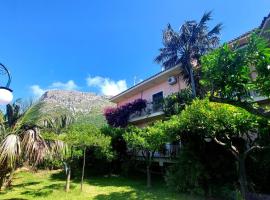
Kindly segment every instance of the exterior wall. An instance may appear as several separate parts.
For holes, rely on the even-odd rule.
[[[177,78],[177,83],[173,85],[169,85],[166,79],[165,81],[164,81],[156,85],[153,85],[153,87],[146,89],[136,94],[129,98],[125,99],[125,100],[118,103],[118,106],[120,106],[133,101],[140,98],[142,99],[146,99],[147,101],[152,102],[152,95],[154,94],[162,91],[163,92],[163,96],[165,97],[173,93],[175,93],[182,89],[186,88],[186,84],[183,80],[180,75]]]

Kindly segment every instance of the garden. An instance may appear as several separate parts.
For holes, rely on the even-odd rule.
[[[143,111],[146,107],[146,100],[139,99],[120,107],[110,107],[103,112],[107,123],[100,126],[86,121],[82,122],[65,112],[42,115],[38,106],[34,104],[25,107],[18,101],[8,105],[5,114],[1,113],[0,180],[0,199],[148,199],[166,199],[251,199],[251,195],[270,194],[270,106],[268,99],[270,95],[270,53],[269,42],[255,31],[251,34],[245,47],[234,46],[227,44],[219,45],[219,35],[223,25],[219,24],[209,31],[208,23],[211,18],[211,12],[204,14],[200,21],[186,21],[177,32],[169,24],[163,32],[163,46],[155,60],[167,69],[179,65],[183,76],[190,87],[164,98],[162,103],[165,117],[143,128],[139,128],[128,123],[129,115]],[[166,143],[178,143],[182,144],[180,153],[172,163],[160,166],[154,160],[154,154],[162,149]],[[252,92],[265,96],[268,103],[261,104],[255,101]],[[142,152],[142,161],[135,160],[135,154]],[[256,73],[256,78],[252,77],[251,73]]]

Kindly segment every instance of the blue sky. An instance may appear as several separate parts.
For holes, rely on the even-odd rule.
[[[270,13],[270,0],[264,0],[191,0],[187,1],[175,0],[116,0],[112,1],[104,0],[79,0],[75,1],[57,0],[32,1],[28,0],[20,1],[0,1],[1,10],[0,15],[0,62],[6,65],[12,73],[13,78],[11,86],[14,91],[15,98],[37,96],[48,89],[75,89],[103,94],[112,94],[127,87],[132,86],[136,75],[138,81],[160,71],[161,67],[153,61],[162,45],[161,40],[162,29],[169,23],[177,30],[185,20],[199,20],[205,11],[213,10],[213,20],[210,25],[222,22],[223,28],[221,38],[223,42],[232,39],[253,28],[258,27],[264,17]]]

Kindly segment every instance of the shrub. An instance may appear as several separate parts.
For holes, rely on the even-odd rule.
[[[186,104],[189,104],[192,100],[192,93],[190,89],[188,88],[189,89],[184,89],[177,93],[172,94],[167,96],[163,101],[163,111],[164,111],[166,116],[170,116],[173,115],[178,114],[184,109]]]
[[[168,186],[173,189],[181,193],[188,193],[193,194],[202,195],[204,191],[201,185],[202,179],[203,179],[208,176],[207,175],[206,171],[205,171],[203,166],[200,162],[196,155],[191,151],[187,150],[189,149],[184,148],[181,152],[179,156],[179,158],[177,164],[173,165],[167,172],[165,179]]]

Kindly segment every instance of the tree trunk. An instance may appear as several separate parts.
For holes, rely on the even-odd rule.
[[[239,178],[240,188],[241,194],[244,200],[246,200],[246,195],[248,191],[247,182],[246,172],[245,163],[245,157],[244,155],[240,155],[238,159],[238,168]]]
[[[189,68],[190,80],[191,80],[192,94],[193,98],[196,98],[196,87],[194,77],[193,68],[192,70],[192,65],[190,65]]]
[[[150,164],[147,164],[147,187],[150,188],[151,186],[151,177]]]
[[[84,147],[83,163],[82,171],[81,184],[81,192],[83,189],[83,185],[84,177],[85,169],[85,165],[86,151],[86,147]]]
[[[70,166],[67,166],[66,175],[66,186],[65,191],[68,192],[69,192],[70,188],[70,184],[71,170]]]
[[[151,186],[151,169],[150,171],[151,162],[152,156],[151,158],[151,153],[150,151],[146,151],[145,162],[146,160],[146,166],[147,180],[147,187],[150,188]]]
[[[11,186],[13,177],[14,175],[15,170],[13,167],[10,172],[10,174],[7,181],[6,180],[5,188],[9,188]]]

